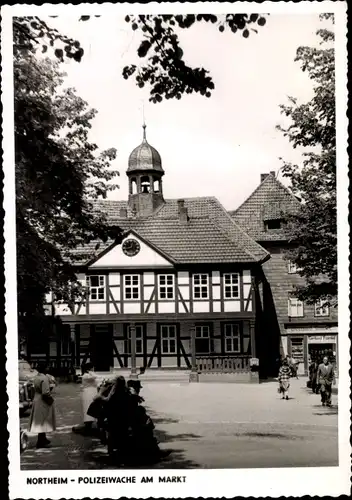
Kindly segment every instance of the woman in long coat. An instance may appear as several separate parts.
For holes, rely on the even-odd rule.
[[[282,399],[284,399],[288,400],[288,392],[290,385],[291,370],[287,359],[284,359],[283,363],[279,370],[278,378],[279,384],[279,392],[282,393]]]
[[[97,395],[98,382],[96,374],[92,371],[94,366],[90,363],[87,363],[82,366],[82,372],[81,401],[82,405],[83,421],[86,428],[90,429],[95,419],[86,413],[88,409],[93,400]]]
[[[35,392],[32,409],[29,421],[28,431],[32,433],[38,434],[37,444],[37,448],[42,448],[50,446],[50,442],[46,437],[46,433],[55,431],[56,427],[55,408],[54,399],[51,393],[50,380],[46,373],[47,369],[45,364],[40,363],[37,368],[38,373],[33,380],[34,388]]]

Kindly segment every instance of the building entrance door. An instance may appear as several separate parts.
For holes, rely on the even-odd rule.
[[[95,371],[110,371],[110,369],[113,365],[113,324],[97,324],[95,325],[91,325],[91,359],[94,366]]]

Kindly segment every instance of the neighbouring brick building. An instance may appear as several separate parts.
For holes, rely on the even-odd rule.
[[[271,353],[277,352],[278,345],[282,354],[288,354],[293,356],[300,362],[299,373],[307,373],[309,356],[312,359],[319,359],[326,353],[336,363],[338,339],[337,307],[321,307],[321,304],[311,305],[300,302],[291,295],[295,286],[302,284],[304,279],[298,274],[295,266],[289,261],[285,259],[285,251],[290,247],[284,221],[285,214],[295,212],[299,207],[300,202],[292,193],[277,180],[274,171],[268,174],[262,174],[259,185],[240,207],[230,213],[235,221],[254,239],[270,253],[271,258],[262,265],[263,275],[260,287],[260,297],[262,321],[266,334],[259,339],[258,354],[263,363],[272,364],[273,360]]]

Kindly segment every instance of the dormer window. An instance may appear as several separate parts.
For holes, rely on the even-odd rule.
[[[271,219],[273,220],[269,220],[265,221],[265,226],[267,230],[270,230],[281,229],[282,225],[282,221],[279,219]]]

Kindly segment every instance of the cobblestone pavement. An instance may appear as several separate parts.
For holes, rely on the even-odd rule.
[[[277,383],[271,382],[258,385],[242,384],[198,384],[144,383],[143,393],[147,406],[156,426],[156,434],[162,448],[172,449],[172,454],[165,460],[154,468],[221,468],[335,466],[338,462],[337,421],[337,397],[333,396],[333,408],[321,407],[319,397],[305,388],[305,378],[291,381],[290,401],[282,401],[277,391]],[[108,464],[106,450],[98,440],[72,433],[72,426],[80,424],[79,384],[61,384],[56,389],[57,431],[51,435],[52,445],[51,449],[35,450],[36,436],[29,435],[29,448],[21,455],[21,468],[27,470],[40,469],[109,469],[116,468]],[[28,420],[28,416],[20,420],[24,426]]]

